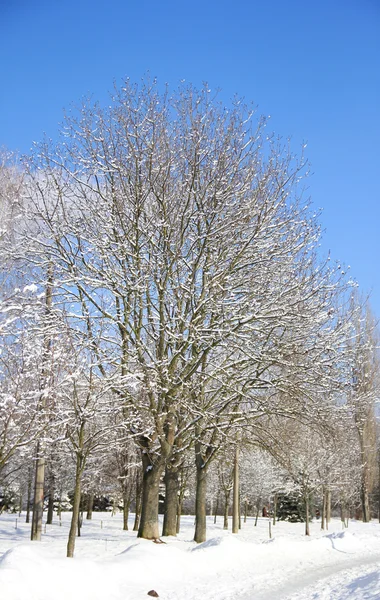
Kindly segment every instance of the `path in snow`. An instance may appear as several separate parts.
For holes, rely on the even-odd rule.
[[[272,586],[268,584],[266,591],[258,592],[254,590],[234,598],[238,600],[359,600],[380,600],[380,553],[377,555],[360,559],[356,558],[350,559],[339,565],[335,563],[330,565],[317,567],[314,571],[306,573],[299,573],[283,583]]]

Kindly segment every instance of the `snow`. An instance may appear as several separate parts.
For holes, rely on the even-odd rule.
[[[249,519],[237,536],[222,529],[222,516],[214,526],[212,517],[208,519],[208,541],[198,545],[193,542],[194,517],[183,517],[181,534],[176,538],[163,538],[165,545],[138,539],[134,531],[122,532],[122,514],[113,516],[109,513],[94,513],[92,522],[84,520],[81,537],[76,540],[75,559],[65,558],[70,513],[63,513],[61,527],[56,516],[53,525],[47,526],[41,542],[29,542],[30,525],[25,524],[23,515],[16,520],[16,515],[6,514],[0,515],[0,597],[5,600],[139,600],[147,597],[147,591],[154,589],[163,600],[285,600],[359,600],[380,598],[380,525],[376,522],[365,524],[353,521],[344,531],[339,520],[332,520],[329,532],[321,532],[319,521],[312,522],[310,539],[303,535],[303,524],[278,523],[272,529],[272,539],[268,539],[268,519],[259,519],[258,526],[254,527],[254,519]]]

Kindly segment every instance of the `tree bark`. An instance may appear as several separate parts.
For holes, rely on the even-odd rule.
[[[30,506],[31,502],[32,482],[32,470],[33,469],[29,468],[28,473],[28,477],[27,496],[26,517],[25,522],[28,523],[30,522]]]
[[[146,539],[159,539],[158,505],[159,501],[159,484],[163,468],[163,464],[160,460],[154,465],[147,452],[142,452],[143,475],[142,488],[142,502],[140,522],[137,536]]]
[[[273,511],[273,525],[276,525],[277,515],[277,509],[278,497],[277,493],[274,494]]]
[[[232,533],[238,533],[239,529],[239,447],[236,443],[234,462],[233,481],[233,500],[232,523]]]
[[[225,490],[224,499],[224,514],[223,529],[228,530],[228,516],[229,512],[230,496],[230,490],[226,491]]]
[[[133,531],[138,531],[139,527],[141,510],[141,496],[142,490],[141,479],[139,475],[140,474],[137,474],[136,479],[136,487],[135,508],[135,518],[134,522]]]
[[[328,526],[331,519],[331,491],[332,490],[328,489],[326,491],[326,528],[328,531]]]
[[[87,501],[87,507],[86,520],[92,520],[93,507],[94,501],[94,493],[90,493],[88,496]]]
[[[176,536],[177,532],[178,493],[179,491],[179,477],[178,468],[168,465],[166,468],[164,480],[165,484],[165,497],[164,518],[162,536]]]
[[[323,530],[325,529],[326,517],[326,490],[323,486],[322,493],[322,502],[321,521],[321,529]]]
[[[306,515],[305,520],[305,534],[306,536],[310,536],[310,510],[309,499],[309,495],[307,492],[304,497],[305,505],[305,511]]]
[[[195,515],[195,529],[194,542],[201,543],[206,541],[206,505],[207,483],[207,469],[202,460],[202,465],[198,464],[196,470],[196,492]]]
[[[40,440],[37,444],[34,495],[31,535],[31,541],[41,541],[44,498],[45,459],[42,455]],[[48,266],[47,277],[47,282],[45,296],[45,316],[50,320],[52,306],[53,282],[53,266],[51,261]],[[51,339],[49,334],[45,332],[44,337],[43,374],[44,383],[43,390],[47,388],[50,374],[47,368],[47,364],[49,360],[51,351]],[[45,410],[47,400],[42,392],[40,408]]]
[[[129,514],[131,499],[131,487],[130,485],[125,489],[123,491],[123,530],[126,531],[128,530],[128,524]]]
[[[32,519],[31,538],[32,541],[40,541],[42,533],[42,520],[43,516],[44,494],[45,464],[45,459],[40,454],[40,441],[37,444],[37,453],[35,477],[33,511]]]
[[[219,509],[219,492],[218,494],[216,500],[214,516],[214,524],[216,524],[218,511]]]
[[[74,555],[76,533],[79,522],[79,518],[81,497],[81,485],[82,463],[82,455],[78,451],[76,461],[76,468],[75,487],[74,494],[72,515],[67,548],[67,557],[73,557]]]
[[[371,518],[370,510],[369,497],[367,481],[368,475],[366,466],[362,467],[363,473],[362,471],[361,491],[360,498],[361,496],[362,514],[362,521],[365,523],[370,522]]]
[[[49,492],[48,505],[47,518],[46,523],[50,525],[53,523],[54,507],[54,484],[52,479],[51,478]]]

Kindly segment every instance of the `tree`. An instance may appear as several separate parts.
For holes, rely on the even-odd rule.
[[[376,328],[376,323],[367,302],[365,303],[353,323],[354,331],[352,345],[352,384],[348,396],[348,405],[353,421],[359,445],[359,452],[361,468],[361,495],[362,517],[364,522],[369,522],[371,518],[370,495],[377,472],[376,463],[376,433],[375,402],[378,397],[380,388],[379,371],[379,340]]]
[[[183,87],[172,95],[159,92],[157,83],[148,81],[139,88],[128,81],[114,95],[108,110],[86,102],[78,116],[68,116],[60,142],[54,147],[41,143],[28,166],[29,197],[25,212],[40,232],[39,264],[54,263],[56,288],[70,310],[70,320],[87,333],[99,376],[124,401],[124,415],[133,424],[133,436],[141,454],[143,473],[142,506],[139,537],[158,538],[158,493],[161,476],[175,454],[185,431],[192,431],[197,467],[197,542],[205,539],[205,509],[207,466],[221,444],[223,435],[246,406],[255,418],[269,410],[263,400],[268,388],[274,390],[297,336],[305,340],[305,316],[316,319],[320,329],[328,322],[331,298],[341,285],[332,268],[315,266],[314,255],[319,233],[316,217],[301,199],[297,184],[306,169],[303,157],[297,161],[279,141],[265,134],[265,120],[254,121],[253,113],[237,100],[229,110],[218,103],[207,86],[199,91]],[[279,354],[279,343],[283,343],[293,329],[292,343]],[[320,347],[314,336],[309,346]]]

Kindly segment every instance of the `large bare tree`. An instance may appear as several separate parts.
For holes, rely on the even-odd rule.
[[[158,494],[160,478],[189,430],[193,431],[199,487],[204,496],[206,465],[243,405],[256,416],[267,410],[256,388],[267,389],[283,376],[283,363],[290,366],[289,353],[301,346],[303,322],[315,318],[321,332],[329,317],[330,299],[340,285],[332,269],[315,266],[314,250],[320,236],[316,218],[302,200],[298,184],[306,169],[304,158],[296,161],[286,145],[266,134],[265,123],[237,100],[228,109],[221,105],[206,86],[199,91],[186,86],[171,95],[152,81],[135,87],[128,80],[114,94],[107,110],[87,101],[76,115],[67,117],[58,145],[40,144],[29,163],[27,213],[33,225],[34,259],[42,266],[50,261],[54,264],[55,288],[69,308],[72,325],[87,333],[98,372],[124,403],[123,411],[141,453],[143,472],[142,511],[138,536],[158,539]],[[202,542],[206,534],[202,525],[195,539]],[[319,347],[315,337],[306,351]],[[292,344],[283,345],[292,330]]]

